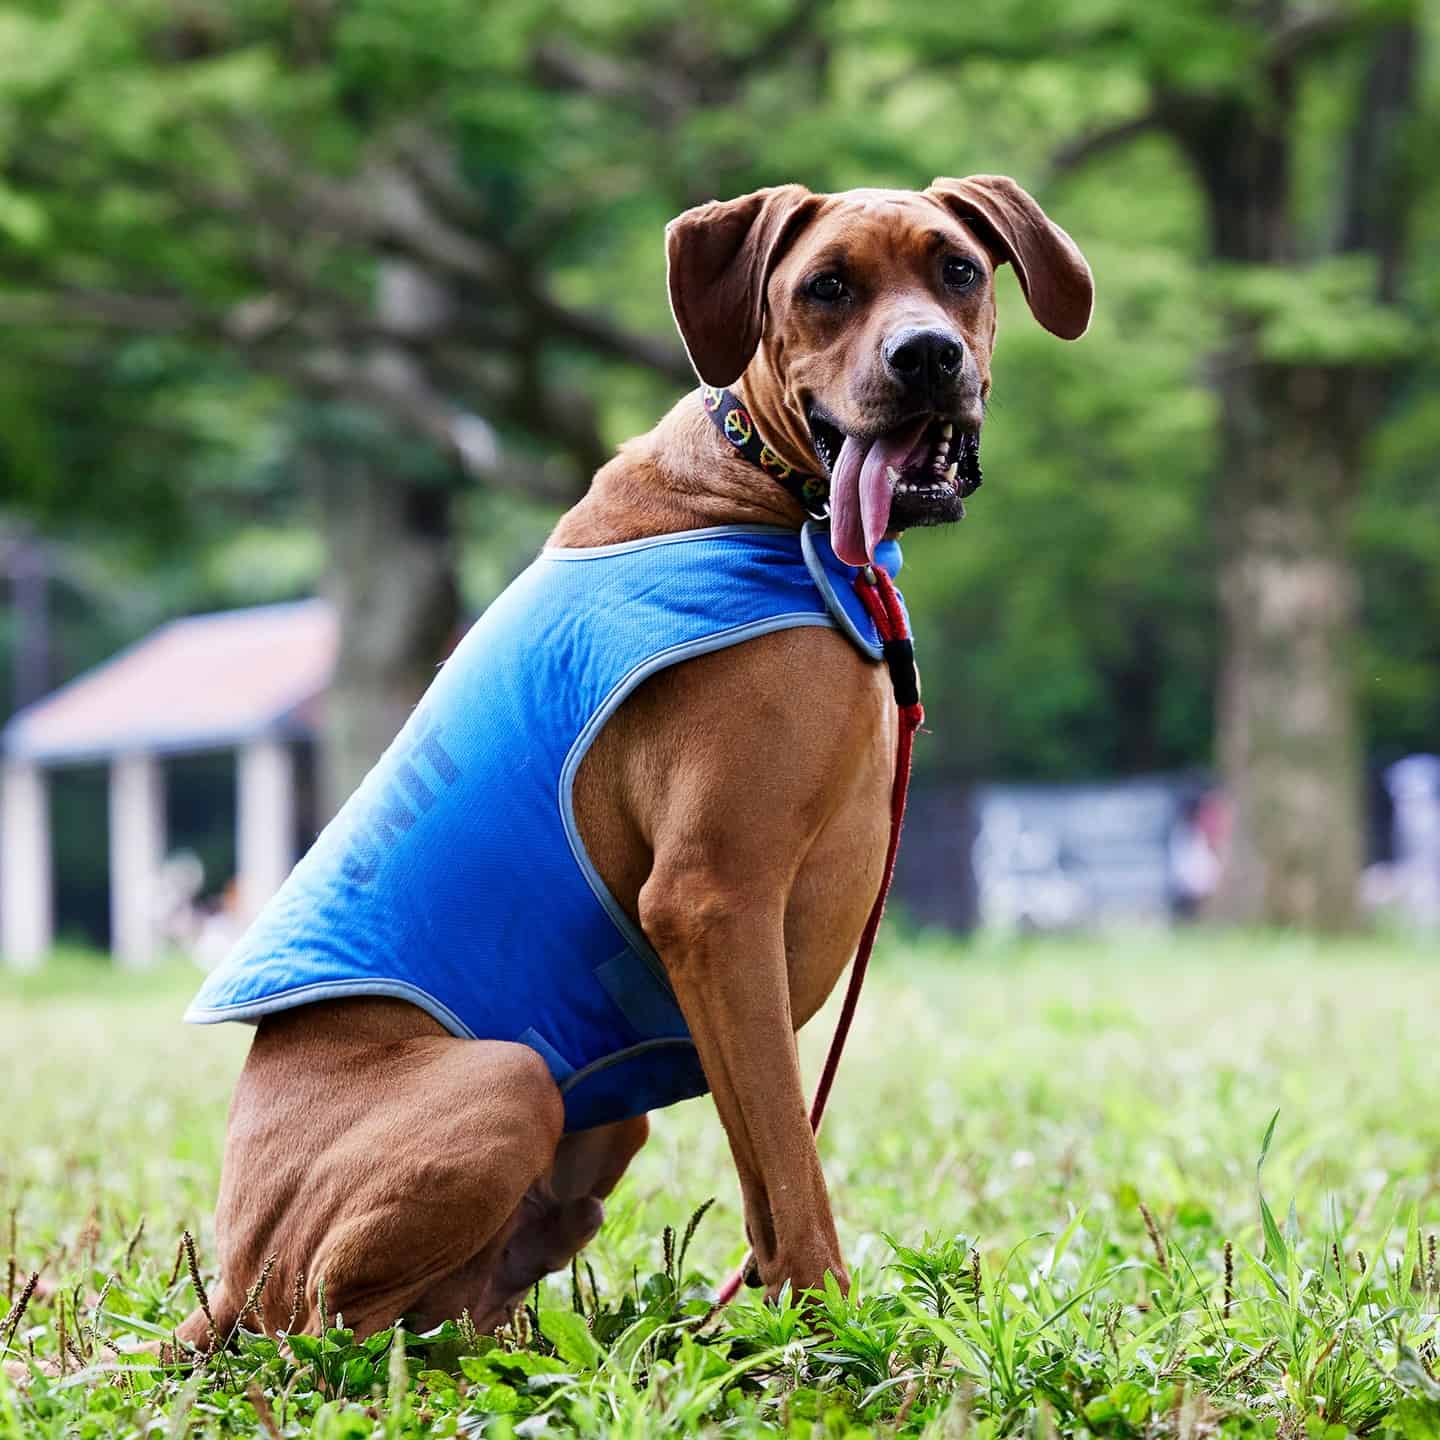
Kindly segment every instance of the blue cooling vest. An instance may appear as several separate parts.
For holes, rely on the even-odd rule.
[[[641,682],[667,666],[774,631],[799,626],[837,626],[870,658],[879,659],[878,636],[851,588],[856,571],[835,558],[825,530],[811,523],[803,533],[770,527],[720,527],[589,549],[547,549],[487,610],[450,657],[405,727],[223,964],[208,976],[185,1018],[194,1023],[246,1020],[321,999],[378,994],[412,1001],[456,1036],[522,1042],[541,1054],[563,1093],[568,1131],[608,1123],[702,1093],[708,1088],[688,1031],[655,952],[609,892],[585,851],[574,817],[571,788],[583,756],[608,719]],[[879,560],[892,575],[899,570],[899,547],[887,542]]]

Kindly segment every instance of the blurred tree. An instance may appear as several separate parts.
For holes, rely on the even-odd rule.
[[[1138,176],[1046,184],[1046,161],[1084,115],[1115,95],[1068,55],[1026,46],[1024,67],[970,52],[978,26],[925,3],[849,1],[732,6],[716,24],[717,7],[551,0],[542,17],[541,77],[569,101],[575,129],[602,134],[607,180],[625,207],[607,216],[604,260],[587,251],[573,270],[574,282],[612,284],[612,255],[633,257],[625,270],[634,297],[659,296],[657,187],[679,204],[800,178],[816,189],[926,184],[934,175],[1003,170],[1020,176],[1080,239],[1100,275],[1102,303],[1093,332],[1073,351],[1035,327],[1008,269],[999,275],[1001,340],[985,446],[988,482],[964,527],[907,536],[906,592],[916,612],[932,728],[918,763],[963,778],[1077,776],[1195,765],[1208,751],[1213,618],[1211,538],[1194,523],[1211,463],[1211,405],[1194,363],[1209,321],[1190,260],[1196,204],[1166,155],[1148,154]],[[652,424],[653,410],[627,414],[628,429]]]
[[[1415,154],[1406,144],[1415,101],[1419,35],[1406,6],[1304,13],[1272,5],[1240,84],[1223,93],[1158,89],[1156,118],[1173,133],[1200,180],[1208,205],[1213,255],[1230,267],[1225,344],[1218,358],[1223,440],[1216,499],[1221,550],[1220,597],[1226,629],[1219,711],[1218,757],[1234,808],[1233,834],[1216,910],[1226,919],[1341,929],[1355,924],[1358,874],[1365,857],[1362,756],[1354,683],[1357,583],[1348,545],[1368,444],[1383,417],[1390,374],[1413,346],[1399,297]],[[1332,184],[1328,245],[1306,223],[1297,192],[1298,106],[1307,67],[1322,67],[1336,47],[1358,42],[1368,53],[1349,77],[1355,90],[1349,137]]]
[[[1404,6],[1389,7],[1402,18],[1376,27],[1376,15],[1335,12],[1320,18],[1275,6],[1246,92],[1229,96],[1161,95],[1162,111],[1200,179],[1208,202],[1215,258],[1239,266],[1228,307],[1226,344],[1218,359],[1224,437],[1216,497],[1221,545],[1220,596],[1226,630],[1217,752],[1234,809],[1232,837],[1215,910],[1225,919],[1339,929],[1356,924],[1359,872],[1365,858],[1363,746],[1357,720],[1355,684],[1357,582],[1348,542],[1368,446],[1382,419],[1392,371],[1413,347],[1406,316],[1398,309],[1415,154],[1406,144],[1416,96],[1418,31]],[[1328,48],[1358,38],[1370,53],[1359,70],[1349,143],[1336,176],[1329,246],[1306,246],[1293,178],[1298,162],[1297,101],[1306,68]]]
[[[591,399],[567,380],[566,347],[682,377],[688,373],[678,343],[633,333],[554,294],[544,266],[557,213],[526,197],[530,113],[506,114],[515,81],[494,57],[508,50],[501,26],[479,27],[469,10],[378,3],[278,5],[259,0],[231,5],[145,0],[133,6],[13,4],[0,11],[0,48],[28,62],[0,73],[0,98],[9,117],[0,172],[4,317],[50,358],[73,354],[75,333],[154,337],[177,354],[222,356],[310,398],[312,409],[369,414],[427,446],[383,444],[373,419],[331,425],[324,444],[301,444],[297,467],[330,537],[330,589],[341,607],[345,643],[330,717],[332,796],[347,794],[418,696],[458,623],[450,492],[463,477],[556,499],[574,496],[606,453]],[[544,458],[501,446],[500,431],[543,438]],[[475,110],[475,85],[494,84],[502,103]],[[487,150],[520,140],[502,164],[485,164]],[[477,161],[467,174],[456,155],[460,137]]]
[[[1074,351],[1037,332],[1004,272],[995,400],[986,435],[987,483],[965,527],[909,537],[907,576],[935,718],[921,762],[970,776],[1058,777],[1206,763],[1215,713],[1228,717],[1222,755],[1241,806],[1241,848],[1260,887],[1231,913],[1342,923],[1355,868],[1358,741],[1345,660],[1357,607],[1301,604],[1271,646],[1277,681],[1259,663],[1256,592],[1317,597],[1349,574],[1346,517],[1364,470],[1355,553],[1365,575],[1366,708],[1381,747],[1432,743],[1440,705],[1434,444],[1440,421],[1397,308],[1400,211],[1381,217],[1361,191],[1389,197],[1389,137],[1399,133],[1382,36],[1410,13],[1401,0],[1348,0],[1315,11],[1217,0],[1008,0],[963,18],[923,0],[518,0],[479,7],[456,0],[0,0],[0,97],[0,474],[11,507],[105,555],[131,630],[149,613],[306,589],[320,563],[302,528],[322,516],[330,586],[345,616],[345,651],[330,748],[336,794],[353,782],[418,693],[454,627],[458,564],[481,601],[522,564],[545,520],[526,500],[565,501],[614,442],[647,427],[689,376],[665,312],[661,226],[684,204],[797,178],[820,190],[1001,169],[1026,182],[1087,249],[1100,283],[1096,327]],[[1440,301],[1440,247],[1413,243],[1417,292]],[[1371,450],[1386,379],[1405,361],[1394,421]],[[1217,629],[1225,635],[1226,701],[1216,704]],[[1414,196],[1439,233],[1435,185]],[[1337,402],[1374,392],[1372,414]],[[1316,393],[1338,403],[1315,427]]]
[[[1220,593],[1226,630],[1217,751],[1234,807],[1233,835],[1216,908],[1224,919],[1340,929],[1356,923],[1359,869],[1365,860],[1364,754],[1355,701],[1355,621],[1358,586],[1348,542],[1368,444],[1380,424],[1393,371],[1412,348],[1406,317],[1398,308],[1415,153],[1406,143],[1416,95],[1418,32],[1408,18],[1371,31],[1372,17],[1343,16],[1305,27],[1293,14],[1271,24],[1253,95],[1174,105],[1170,122],[1205,186],[1216,258],[1270,270],[1237,274],[1219,371],[1225,437],[1217,493],[1221,543]],[[1335,189],[1331,246],[1302,255],[1303,226],[1295,200],[1296,100],[1304,67],[1324,44],[1354,38],[1358,28],[1372,53],[1361,70],[1349,137]]]
[[[1212,374],[1221,405],[1214,496],[1222,634],[1217,747],[1222,777],[1233,806],[1232,840],[1214,911],[1230,921],[1341,929],[1357,922],[1357,881],[1364,858],[1363,759],[1355,689],[1357,583],[1349,532],[1370,442],[1380,426],[1396,367],[1414,356],[1417,330],[1400,303],[1409,213],[1421,173],[1414,137],[1421,32],[1410,0],[1358,0],[1321,7],[1278,1],[1189,0],[1164,7],[1100,6],[1085,0],[1043,8],[1018,0],[1006,32],[954,42],[954,56],[1020,60],[1067,49],[1121,82],[1096,87],[1119,94],[1118,114],[1080,131],[1054,153],[1054,169],[1062,174],[1158,132],[1169,138],[1197,185],[1203,202],[1211,288],[1222,323]],[[1315,146],[1325,146],[1323,185],[1307,194],[1302,173]]]

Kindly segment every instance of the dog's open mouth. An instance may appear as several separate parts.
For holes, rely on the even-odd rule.
[[[966,429],[949,417],[930,415],[917,416],[875,437],[864,439],[847,434],[813,406],[808,416],[815,450],[831,479],[831,542],[837,556],[850,565],[870,564],[877,546],[889,530],[956,521],[965,516],[964,499],[981,485],[978,429]]]

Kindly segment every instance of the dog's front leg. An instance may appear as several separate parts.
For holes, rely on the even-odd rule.
[[[706,866],[669,863],[661,857],[639,896],[643,927],[661,956],[696,1045],[734,1156],[761,1280],[772,1297],[787,1279],[795,1291],[820,1285],[827,1270],[848,1287],[822,1171],[807,1113],[793,1031],[783,927],[784,899],[757,882],[741,883]]]

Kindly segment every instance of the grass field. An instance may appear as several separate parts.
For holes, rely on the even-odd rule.
[[[720,1433],[1004,1435],[1275,1435],[1338,1440],[1348,1433],[1440,1437],[1436,1307],[1440,1305],[1440,1057],[1437,959],[1391,941],[1320,948],[1298,941],[1153,937],[973,948],[917,940],[892,944],[877,964],[821,1143],[855,1291],[806,1310],[744,1303],[704,1323],[712,1287],[742,1251],[733,1176],[708,1100],[662,1114],[578,1276],[553,1277],[519,1334],[490,1341],[458,1323],[426,1338],[386,1333],[359,1347],[338,1323],[324,1338],[239,1336],[233,1352],[193,1377],[125,1352],[165,1333],[193,1304],[192,1282],[176,1264],[177,1237],[192,1229],[205,1275],[227,1090],[247,1043],[241,1028],[186,1030],[177,1019],[193,977],[181,971],[127,978],[74,958],[37,977],[0,976],[0,1224],[14,1206],[12,1300],[35,1269],[42,1282],[22,1314],[0,1324],[12,1360],[36,1357],[28,1383],[0,1382],[0,1436],[283,1435],[348,1436]],[[715,1195],[682,1260],[664,1238]],[[811,1074],[829,1031],[824,1016],[804,1039]],[[1256,1161],[1278,1110],[1260,1181]]]

